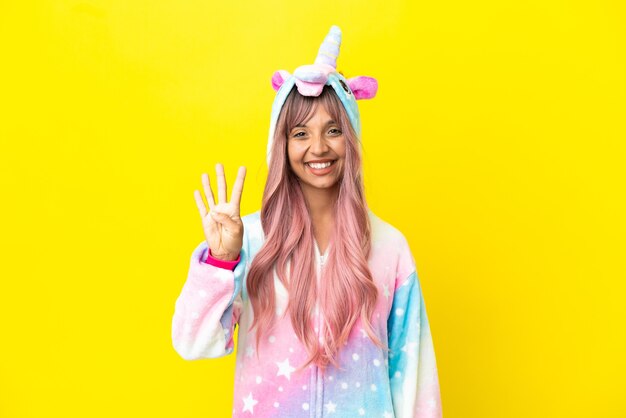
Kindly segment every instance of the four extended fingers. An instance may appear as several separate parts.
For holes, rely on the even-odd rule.
[[[246,173],[246,169],[245,166],[240,166],[238,172],[237,177],[232,192],[230,202],[237,207],[239,207]],[[226,183],[223,164],[218,163],[216,166],[216,170],[218,182],[218,203],[226,203]],[[215,203],[208,174],[203,173],[201,177],[204,191],[210,210],[213,210]],[[203,200],[200,192],[195,189],[194,194],[195,201],[201,216],[205,217],[208,212]]]

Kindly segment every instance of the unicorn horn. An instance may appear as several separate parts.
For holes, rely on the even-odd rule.
[[[336,63],[340,47],[342,34],[340,28],[334,24],[330,29],[319,49],[318,54],[314,63],[317,64],[326,64],[331,66],[336,69]]]

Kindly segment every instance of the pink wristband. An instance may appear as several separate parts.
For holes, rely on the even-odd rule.
[[[205,261],[206,264],[209,264],[217,267],[226,269],[230,270],[234,270],[236,266],[240,260],[240,253],[237,258],[238,259],[232,261],[222,260],[214,258],[211,254],[210,247],[207,252],[207,258]]]

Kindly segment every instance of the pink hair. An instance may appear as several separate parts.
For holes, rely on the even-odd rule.
[[[275,295],[273,267],[289,294],[288,310],[295,334],[306,347],[309,357],[299,370],[314,362],[324,371],[329,362],[338,367],[336,356],[346,342],[355,323],[360,319],[365,330],[375,344],[382,347],[382,344],[372,330],[370,319],[374,310],[378,292],[368,266],[368,258],[371,246],[371,230],[363,185],[360,149],[357,136],[340,101],[332,87],[326,86],[318,97],[301,96],[294,88],[287,98],[277,121],[268,174],[262,202],[261,221],[266,240],[252,262],[247,278],[247,289],[254,313],[251,329],[257,328],[256,337],[257,349],[261,336],[273,327],[275,318]],[[309,119],[318,105],[323,105],[331,117],[338,121],[346,142],[346,152],[344,170],[339,180],[339,192],[335,206],[334,228],[331,234],[328,256],[320,280],[320,288],[317,287],[313,228],[307,206],[297,177],[290,167],[287,156],[288,132],[295,126]],[[320,294],[320,314],[323,314],[324,323],[320,330],[325,338],[319,343],[310,321],[315,308],[316,294]],[[290,270],[287,274],[288,259]]]

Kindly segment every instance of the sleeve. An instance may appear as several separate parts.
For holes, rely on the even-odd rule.
[[[239,254],[236,260],[223,260],[215,258],[212,256],[210,248],[209,248],[205,263],[215,266],[230,270],[234,270],[234,269],[239,262],[241,258]]]
[[[391,311],[388,319],[389,373],[393,404],[396,418],[440,418],[442,414],[438,374],[432,338],[420,284],[415,270],[404,279],[399,281],[396,285]]]
[[[216,266],[207,262],[208,250],[205,240],[192,253],[188,275],[181,292],[176,301],[172,324],[172,340],[174,349],[183,359],[190,360],[220,357],[232,353],[234,349],[233,335],[241,313],[242,307],[241,289],[245,270],[245,252],[243,248],[240,257],[240,262],[236,264],[233,270]]]

